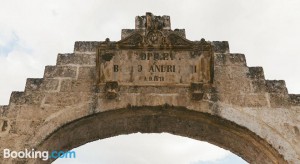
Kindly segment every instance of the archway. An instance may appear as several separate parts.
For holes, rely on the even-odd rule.
[[[163,132],[165,133],[136,133],[120,135],[90,142],[70,150],[68,154],[57,159],[51,164],[68,164],[66,163],[75,164],[112,164],[110,163],[119,164],[192,164],[250,164],[230,151],[209,143],[205,141],[201,141],[186,137],[171,134]]]
[[[187,137],[208,142],[223,148],[227,149],[241,157],[249,163],[286,163],[282,156],[264,140],[247,129],[234,123],[212,115],[188,110],[183,107],[135,107],[104,112],[79,119],[63,126],[54,132],[41,143],[37,149],[42,150],[69,150],[89,142],[122,134],[127,134],[139,132],[146,133],[156,133],[167,132],[173,134]]]

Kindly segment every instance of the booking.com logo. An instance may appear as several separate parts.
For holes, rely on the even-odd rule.
[[[55,150],[50,152],[48,151],[36,151],[33,149],[26,149],[22,151],[12,151],[9,149],[4,149],[3,152],[3,157],[6,158],[40,158],[45,161],[51,158],[57,159],[58,158],[76,158],[76,152],[74,151],[57,151]]]

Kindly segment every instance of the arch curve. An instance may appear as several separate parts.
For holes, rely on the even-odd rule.
[[[184,107],[158,106],[145,106],[141,107],[133,107],[123,108],[99,113],[81,118],[64,125],[52,133],[41,142],[36,149],[41,150],[70,150],[86,143],[123,134],[127,134],[139,132],[144,133],[160,133],[165,132],[208,142],[231,151],[250,163],[287,163],[281,155],[267,142],[246,128],[238,125],[232,122],[216,116],[205,113],[188,110]]]

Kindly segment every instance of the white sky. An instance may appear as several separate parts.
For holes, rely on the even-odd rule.
[[[68,53],[73,51],[74,41],[101,41],[108,37],[112,40],[120,40],[121,28],[134,28],[134,16],[139,15],[144,15],[148,10],[156,15],[170,15],[172,28],[185,28],[188,40],[198,40],[204,38],[211,41],[220,41],[225,40],[229,41],[231,52],[245,54],[249,66],[263,66],[267,79],[284,79],[290,93],[300,93],[300,61],[300,48],[299,44],[300,32],[300,0],[250,0],[246,1],[232,0],[168,0],[164,1],[153,0],[149,1],[143,0],[128,0],[124,1],[110,0],[105,1],[97,0],[21,0],[0,0],[0,104],[8,104],[10,93],[14,91],[24,91],[26,78],[42,78],[45,65],[55,65],[57,53]],[[150,146],[160,145],[152,139]],[[112,143],[122,140],[117,136]],[[160,135],[169,138],[173,138],[169,136]],[[152,138],[149,134],[146,138]],[[178,158],[174,158],[175,163]],[[176,136],[174,141],[176,145]]]

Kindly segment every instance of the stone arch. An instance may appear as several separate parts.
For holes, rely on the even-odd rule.
[[[69,150],[93,141],[123,134],[127,134],[139,132],[146,133],[160,133],[165,132],[208,142],[229,150],[241,157],[250,163],[286,163],[282,156],[266,141],[245,127],[240,126],[233,122],[224,119],[220,117],[205,113],[189,110],[184,107],[160,106],[155,107],[145,106],[141,107],[133,107],[111,110],[83,117],[66,124],[60,127],[44,139],[36,148],[40,150]]]
[[[143,36],[146,32],[144,28],[128,29],[122,30],[122,41],[114,42],[108,39],[104,42],[75,42],[74,52],[67,54],[58,54],[56,66],[46,66],[43,78],[28,78],[24,92],[12,92],[9,105],[0,106],[0,149],[8,148],[12,150],[22,150],[26,148],[50,149],[54,148],[69,149],[90,141],[120,134],[138,132],[167,132],[207,141],[228,149],[252,163],[290,163],[295,164],[300,162],[300,94],[289,94],[283,80],[265,80],[263,67],[247,67],[245,55],[237,53],[230,53],[228,42],[224,41],[192,41],[186,42],[184,29],[162,31],[167,34],[173,33],[185,39],[171,43],[171,47],[145,47],[139,44],[135,45],[137,37],[129,41],[125,38],[137,32]],[[106,69],[112,72],[113,56],[110,52],[118,52],[114,55],[131,58],[135,51],[139,52],[153,50],[162,54],[167,50],[182,58],[185,62],[172,63],[185,69],[196,65],[195,61],[205,54],[212,63],[202,70],[213,75],[204,81],[189,76],[191,71],[187,70],[170,77],[168,81],[146,82],[134,77],[141,77],[133,72],[125,72],[126,80],[111,77],[106,79],[97,79],[101,62],[111,62]],[[113,125],[120,128],[108,134],[103,133],[93,136],[98,130],[92,131],[88,128],[91,123],[101,118],[100,122],[94,123],[102,128]],[[63,147],[55,147],[59,134],[64,135],[58,139],[67,138]],[[81,134],[80,130],[86,131],[87,138],[73,138],[84,135],[68,135],[77,133]],[[191,128],[198,132],[206,128],[206,133],[196,134],[191,131],[180,131]],[[14,159],[4,159],[0,162],[13,163]],[[118,62],[129,65],[123,59],[119,57]],[[149,124],[142,126],[142,120],[148,120]],[[59,132],[68,130],[69,134]],[[16,162],[25,162],[22,158]],[[102,55],[100,50],[106,50]],[[221,134],[227,134],[223,139]],[[117,51],[115,47],[123,50]],[[148,75],[148,71],[142,75]],[[179,131],[173,131],[177,127]],[[232,142],[226,142],[225,138]],[[4,154],[0,152],[0,158]],[[70,131],[75,126],[74,131]],[[137,63],[141,61],[133,61]],[[127,128],[123,128],[126,124]],[[229,140],[233,138],[237,140]]]

